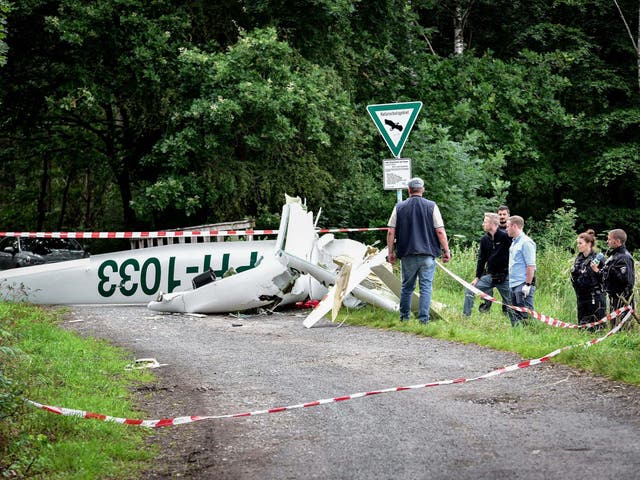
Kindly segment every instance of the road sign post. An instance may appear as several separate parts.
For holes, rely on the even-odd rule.
[[[367,110],[377,128],[390,149],[395,158],[399,158],[405,143],[414,124],[418,114],[422,107],[422,102],[406,102],[402,103],[371,105],[367,106]]]
[[[400,159],[403,147],[412,129],[418,114],[422,107],[422,102],[407,102],[391,104],[380,104],[367,106],[367,110],[373,121],[395,158],[396,163],[392,160],[385,160],[383,164],[385,189],[392,189],[396,189],[398,202],[402,201],[402,191],[411,177],[411,159]],[[395,186],[387,188],[388,182]]]

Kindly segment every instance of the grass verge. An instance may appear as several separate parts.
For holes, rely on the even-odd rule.
[[[338,322],[407,332],[419,335],[480,345],[500,350],[518,353],[525,359],[539,358],[559,348],[570,345],[583,345],[592,339],[605,334],[607,329],[594,334],[583,330],[555,328],[533,319],[528,326],[512,328],[507,317],[502,314],[500,305],[493,305],[489,313],[478,313],[478,299],[471,317],[464,317],[461,313],[465,290],[450,283],[450,288],[443,287],[442,277],[433,292],[433,301],[446,305],[441,312],[442,319],[431,322],[425,326],[414,320],[400,323],[398,315],[370,307],[341,313]],[[630,329],[624,330],[593,346],[581,346],[559,354],[552,361],[568,365],[616,380],[640,386],[640,334],[637,322],[633,321]],[[565,302],[559,304],[557,292],[552,295],[543,290],[536,292],[535,305],[537,311],[574,324],[575,305]],[[469,377],[482,373],[470,370]],[[444,275],[439,271],[437,275]]]
[[[122,417],[140,418],[140,414],[133,409],[130,399],[131,387],[137,384],[151,382],[152,376],[147,372],[137,370],[127,371],[123,368],[132,361],[123,350],[110,346],[106,342],[89,338],[85,339],[58,327],[60,310],[47,310],[22,304],[0,303],[0,470],[3,478],[90,479],[99,478],[135,478],[157,453],[144,446],[145,430],[138,427],[127,427],[117,424],[56,415],[36,409],[25,404],[21,399],[26,398],[42,403],[75,408]]]

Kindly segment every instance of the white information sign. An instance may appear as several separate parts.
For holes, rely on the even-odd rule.
[[[401,190],[406,188],[408,182],[411,178],[411,158],[395,158],[393,159],[387,159],[383,160],[383,181],[385,190]]]

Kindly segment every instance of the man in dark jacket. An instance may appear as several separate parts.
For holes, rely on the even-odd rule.
[[[504,205],[500,205],[498,208],[499,224],[499,228],[504,231],[506,232],[507,228],[507,222],[510,215],[510,210],[508,206]]]
[[[609,299],[609,308],[610,312],[626,305],[625,301],[629,301],[632,295],[635,282],[635,274],[633,258],[625,246],[627,236],[624,230],[620,229],[613,229],[608,234],[607,243],[610,249],[610,255],[606,260],[603,267],[600,269],[592,263],[592,269],[597,272],[601,271],[604,285],[606,291]]]
[[[411,300],[417,279],[419,282],[420,296],[418,312],[418,320],[424,324],[429,323],[432,286],[436,266],[435,259],[441,255],[443,263],[449,262],[451,256],[443,220],[437,204],[422,197],[424,190],[424,181],[417,177],[408,181],[409,198],[395,206],[388,223],[387,243],[389,263],[394,264],[397,256],[401,261],[402,282],[400,304],[400,321],[408,321],[411,309]]]
[[[508,206],[504,205],[499,205],[497,212],[499,219],[499,224],[498,228],[506,233],[507,233],[507,221],[510,215],[510,210]],[[485,300],[480,304],[479,309],[482,312],[489,312],[492,302]],[[508,315],[508,312],[506,304],[502,304],[502,312],[506,315]],[[508,241],[511,241],[510,236]]]
[[[511,244],[511,239],[506,232],[499,227],[499,215],[492,213],[485,213],[483,224],[483,228],[486,233],[480,240],[479,250],[475,277],[471,283],[483,292],[493,296],[493,289],[497,288],[501,295],[504,305],[509,304],[510,292],[508,280],[509,248]],[[472,291],[466,290],[463,309],[463,315],[470,316],[474,303],[475,295]]]

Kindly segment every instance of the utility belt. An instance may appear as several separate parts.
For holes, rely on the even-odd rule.
[[[621,297],[628,298],[631,296],[632,292],[628,290],[625,290],[621,291],[606,291],[606,292],[610,297],[615,298]]]
[[[578,292],[582,295],[589,294],[596,295],[600,295],[606,293],[603,289],[599,288],[588,287],[584,287],[576,286],[575,288],[577,292]]]
[[[501,284],[507,280],[508,278],[508,272],[504,272],[502,273],[488,273],[491,275],[492,283],[495,284]]]
[[[530,284],[532,286],[536,286],[536,279],[535,274]]]

